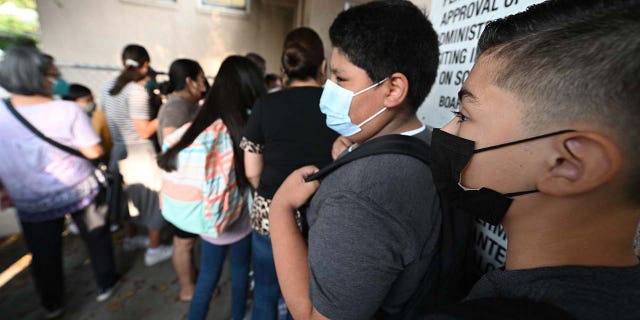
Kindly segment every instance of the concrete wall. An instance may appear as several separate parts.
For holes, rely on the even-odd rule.
[[[166,71],[173,59],[186,57],[199,61],[208,75],[214,75],[223,59],[230,54],[244,54],[250,51],[258,52],[267,60],[269,72],[279,71],[279,59],[284,36],[295,24],[295,8],[263,4],[263,0],[251,0],[249,13],[240,15],[199,9],[196,0],[180,0],[169,6],[154,5],[152,0],[123,1],[119,0],[37,0],[37,9],[40,15],[41,33],[41,49],[55,57],[58,63],[76,63],[98,65],[120,66],[120,52],[127,43],[139,43],[146,47],[150,54],[153,68]],[[111,78],[115,72],[90,71],[61,68],[66,80],[81,82],[105,82],[94,78]],[[93,84],[92,89],[100,85]]]
[[[37,0],[37,9],[40,15],[41,33],[41,49],[55,56],[58,64],[84,64],[120,67],[120,52],[127,43],[140,43],[151,53],[152,67],[165,72],[173,59],[186,57],[199,61],[208,75],[214,75],[223,59],[230,54],[244,54],[250,51],[258,52],[266,58],[268,72],[279,73],[281,49],[285,34],[295,26],[309,26],[318,32],[323,39],[327,58],[330,54],[329,27],[338,13],[344,10],[346,0],[296,0],[281,1],[267,0],[250,0],[249,14],[234,14],[198,9],[198,0],[179,0],[167,6],[153,5],[163,0]],[[117,75],[118,71],[92,70],[62,67],[63,77],[70,82],[78,82],[89,86],[98,97],[105,83]],[[431,0],[411,0],[419,7],[428,12]],[[348,0],[352,4],[363,3],[369,0]]]

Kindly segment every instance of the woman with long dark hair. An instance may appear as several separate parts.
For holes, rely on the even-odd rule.
[[[166,137],[162,148],[166,150],[158,159],[159,166],[165,170],[161,195],[165,217],[171,222],[189,232],[201,234],[201,265],[189,313],[189,319],[204,319],[220,275],[227,250],[231,251],[232,295],[232,317],[237,320],[244,318],[247,291],[251,241],[251,232],[248,202],[250,195],[250,185],[245,175],[243,151],[239,147],[251,107],[257,98],[265,93],[265,87],[260,71],[249,59],[239,56],[230,56],[223,62],[201,109],[191,124],[187,124]]]
[[[157,134],[160,144],[164,141],[164,137],[169,135],[185,124],[193,121],[199,110],[199,103],[206,88],[206,81],[204,72],[198,62],[188,59],[178,59],[171,63],[169,70],[169,81],[160,84],[160,90],[167,98],[166,102],[161,106],[158,117],[159,122]],[[178,279],[180,287],[179,300],[188,303],[192,297],[195,285],[195,270],[192,253],[195,240],[198,236],[174,226],[173,246],[174,250],[172,260]]]
[[[245,160],[247,176],[253,187],[258,189],[252,210],[253,241],[252,246],[255,281],[253,312],[253,319],[276,319],[278,311],[277,306],[280,295],[280,291],[274,263],[269,230],[269,205],[274,194],[287,176],[299,167],[312,164],[322,168],[332,161],[330,152],[333,141],[337,138],[337,134],[326,126],[325,119],[319,108],[319,103],[325,76],[326,63],[322,41],[316,32],[311,29],[303,27],[292,30],[286,35],[282,56],[282,67],[285,77],[285,89],[267,95],[256,103],[242,141],[241,145],[245,152]]]
[[[127,236],[122,243],[125,250],[148,247],[144,259],[146,265],[150,266],[170,258],[172,254],[172,245],[161,245],[160,231],[164,224],[159,205],[158,193],[160,186],[161,174],[155,163],[156,152],[152,138],[157,129],[158,119],[153,119],[149,101],[149,96],[145,88],[150,60],[149,54],[144,47],[133,44],[125,47],[122,53],[123,70],[117,78],[108,84],[102,97],[103,106],[113,141],[109,167],[115,177],[114,186],[110,196],[113,210],[120,219],[132,218],[131,222],[126,221]],[[137,235],[137,228],[132,222],[149,230],[149,238]],[[120,185],[124,186],[124,195],[121,191]],[[121,175],[123,184],[118,179]]]

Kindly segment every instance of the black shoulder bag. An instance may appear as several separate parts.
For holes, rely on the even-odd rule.
[[[95,166],[95,170],[94,174],[101,187],[106,188],[110,185],[111,179],[110,173],[108,171],[108,167],[104,160],[100,159],[96,160],[89,159],[86,157],[79,151],[51,139],[46,136],[25,119],[14,107],[9,99],[4,99],[3,101],[9,110],[14,116],[17,119],[28,129],[37,136],[46,142],[63,151],[91,162]]]

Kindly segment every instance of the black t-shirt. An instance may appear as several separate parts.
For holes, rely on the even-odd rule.
[[[563,267],[552,267],[510,271],[493,271],[485,275],[473,288],[467,299],[475,299],[493,297],[524,298],[549,303],[564,310],[579,320],[614,319],[640,319],[640,266],[626,267],[599,267],[565,266]]]
[[[320,168],[327,165],[331,162],[331,148],[338,134],[326,126],[325,117],[320,111],[319,103],[323,88],[318,87],[295,87],[266,95],[259,99],[254,106],[251,116],[245,130],[243,147],[245,151],[263,153],[264,165],[257,194],[266,198],[271,199],[276,191],[287,176],[293,171],[305,165],[315,165]]]

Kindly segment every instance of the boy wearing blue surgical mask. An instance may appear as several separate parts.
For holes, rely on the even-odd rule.
[[[369,319],[373,317],[405,318],[410,310],[410,302],[434,258],[439,243],[441,211],[429,166],[413,157],[399,154],[379,154],[358,159],[341,166],[324,178],[321,185],[317,180],[305,184],[304,180],[319,169],[311,166],[299,169],[289,176],[274,197],[270,211],[272,241],[279,282],[288,307],[295,319]],[[326,116],[327,125],[362,148],[378,139],[396,135],[412,136],[425,149],[429,143],[431,132],[417,118],[416,111],[428,93],[435,79],[438,61],[438,45],[436,33],[422,12],[408,1],[377,1],[355,7],[339,14],[329,30],[333,48],[331,59],[331,79],[327,81],[320,102],[320,109]],[[317,191],[307,211],[309,227],[308,247],[296,226],[294,214]],[[358,152],[352,147],[349,152]]]

